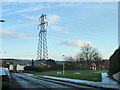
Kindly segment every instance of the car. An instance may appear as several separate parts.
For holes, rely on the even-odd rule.
[[[11,75],[8,69],[9,68],[0,67],[0,80],[1,78],[2,82],[1,84],[3,85],[1,85],[3,90],[5,88],[10,89],[11,81]]]

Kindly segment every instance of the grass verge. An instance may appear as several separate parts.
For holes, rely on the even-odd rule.
[[[102,80],[101,73],[104,73],[108,71],[102,70],[75,70],[77,71],[73,70],[75,71],[71,70],[67,70],[66,69],[65,74],[60,73],[62,74],[58,74],[56,73],[61,71],[53,71],[39,72],[26,72],[29,73],[36,75],[44,75],[58,77],[67,78],[74,79],[85,80],[90,81],[101,82]]]

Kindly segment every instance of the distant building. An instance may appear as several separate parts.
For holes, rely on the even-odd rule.
[[[14,68],[14,66],[10,64],[9,66],[9,70],[13,70]]]
[[[73,62],[69,61],[65,61],[65,64],[71,66],[69,65],[76,67],[76,69],[87,70],[97,70],[108,69],[109,67],[109,60],[102,60],[100,61],[79,61]],[[64,64],[62,62],[64,61],[58,61],[55,63],[60,64]]]
[[[2,61],[2,66],[9,69],[10,71],[10,72],[23,71],[25,66],[30,66],[31,65],[31,61],[27,60],[26,61],[22,60],[24,61],[20,60],[9,59],[5,59],[3,60]]]
[[[18,72],[22,72],[23,71],[25,66],[20,65],[18,64],[16,68],[17,73]]]
[[[62,65],[63,63],[63,61],[55,61],[56,64],[58,64]]]
[[[101,61],[101,69],[108,69],[109,67],[109,60],[105,59]]]
[[[37,66],[42,63],[42,64],[46,65],[46,60],[34,60],[34,66]]]
[[[91,68],[92,70],[96,70],[96,64],[94,63],[92,63],[92,67]]]
[[[57,64],[56,63],[54,60],[50,59],[46,61],[46,66],[49,67],[53,67]]]
[[[40,67],[45,67],[46,65],[42,63],[41,63],[36,66]]]

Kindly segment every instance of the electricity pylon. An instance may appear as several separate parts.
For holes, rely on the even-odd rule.
[[[40,23],[41,22],[38,26],[38,29],[40,29],[39,34],[38,48],[37,53],[37,60],[46,59],[48,59],[48,55],[47,44],[46,36],[47,32],[45,28],[45,24],[46,25],[48,26],[48,22],[45,22],[46,17],[47,16],[42,14],[39,19]]]

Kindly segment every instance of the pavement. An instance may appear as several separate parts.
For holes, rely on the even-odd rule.
[[[70,79],[66,78],[55,77],[49,76],[41,76],[43,77],[57,80],[62,80],[62,81],[74,83],[88,86],[96,87],[106,89],[115,89],[120,90],[120,84],[119,84],[115,81],[109,78],[107,73],[102,73],[102,82],[86,81],[87,80]]]

